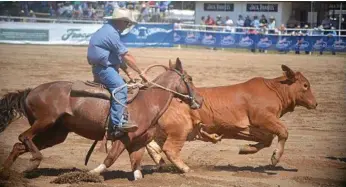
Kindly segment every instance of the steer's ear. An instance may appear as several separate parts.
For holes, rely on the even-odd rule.
[[[284,73],[288,80],[292,81],[290,82],[295,82],[296,80],[295,72],[288,67],[289,66],[283,65],[281,67],[284,72]]]
[[[171,69],[175,69],[175,64],[174,66],[171,60],[172,59],[169,59],[169,68]]]
[[[176,70],[177,70],[182,73],[183,73],[183,69],[182,64],[179,58],[177,58],[176,61],[176,68],[175,66]]]

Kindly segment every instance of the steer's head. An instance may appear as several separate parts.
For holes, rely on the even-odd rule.
[[[287,79],[287,81],[290,86],[290,91],[294,98],[297,105],[306,107],[308,109],[315,109],[317,106],[317,102],[312,92],[310,83],[309,82],[303,75],[303,74],[299,72],[295,72],[285,65],[282,65],[282,69]]]

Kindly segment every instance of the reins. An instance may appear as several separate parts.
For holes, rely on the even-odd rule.
[[[127,106],[123,104],[116,98],[115,94],[125,87],[128,86],[126,87],[134,88],[139,86],[140,87],[145,86],[141,83],[137,82],[135,83],[127,83],[114,89],[112,92],[112,96],[115,101],[124,107],[128,108],[127,107]],[[172,93],[180,96],[184,98],[191,99],[191,100],[194,98],[188,95],[182,94],[171,89],[165,87],[154,82],[150,81],[146,82],[149,84],[151,84],[157,87]],[[175,70],[171,70],[175,72],[183,78],[183,75],[177,71]],[[151,68],[157,66],[155,65],[151,65],[153,66],[149,66],[145,71],[149,70]]]

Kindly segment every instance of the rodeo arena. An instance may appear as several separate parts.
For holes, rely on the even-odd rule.
[[[109,186],[172,187],[333,187],[346,186],[346,21],[346,2],[339,1],[120,1],[1,1],[0,9],[0,187],[45,187],[49,186],[80,187],[105,187]]]

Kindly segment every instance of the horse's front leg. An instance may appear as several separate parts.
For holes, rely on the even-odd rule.
[[[88,172],[93,173],[101,174],[105,169],[110,167],[117,159],[125,149],[125,145],[120,141],[122,140],[117,140],[112,143],[112,145],[111,149],[109,152],[104,162],[94,169]]]

